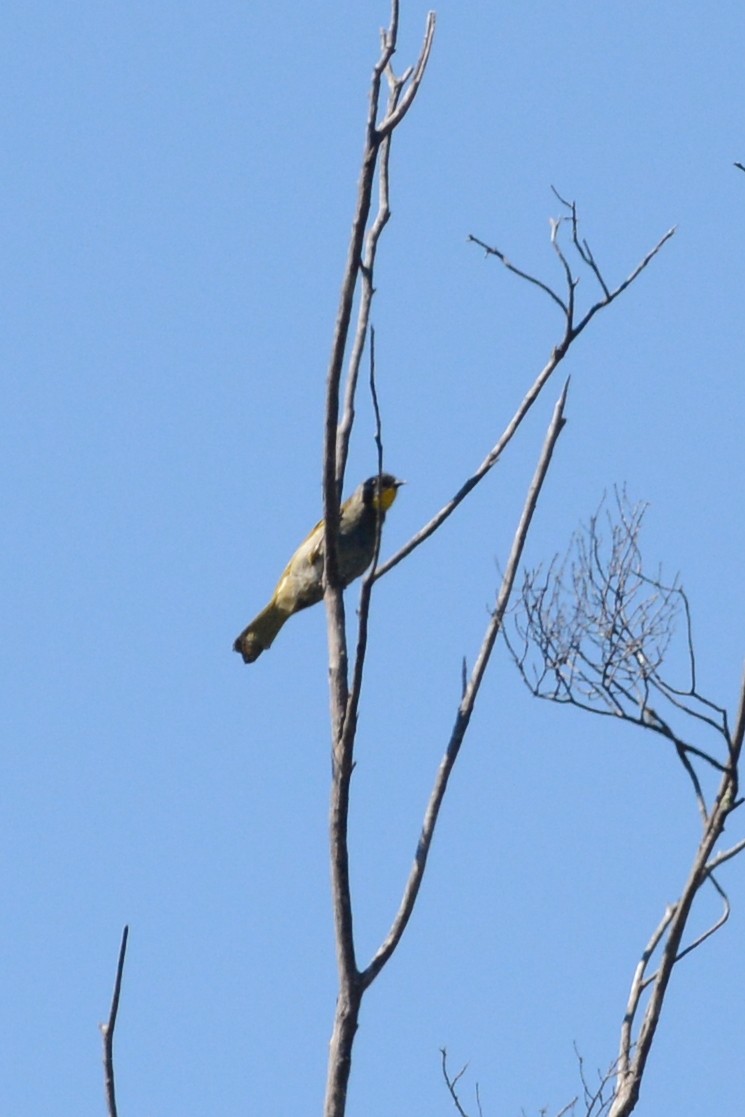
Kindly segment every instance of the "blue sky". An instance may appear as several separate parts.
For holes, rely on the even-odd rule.
[[[320,608],[295,619],[251,669],[229,651],[235,635],[266,600],[282,565],[319,513],[324,380],[355,193],[370,72],[387,3],[9,3],[4,7],[2,437],[5,607],[0,968],[0,1112],[86,1116],[104,1112],[97,1023],[106,1016],[122,924],[132,929],[117,1042],[120,1112],[175,1115],[320,1111],[335,990],[326,842],[329,771],[324,616]],[[587,329],[562,369],[572,374],[567,421],[527,549],[531,564],[551,557],[617,482],[649,504],[643,544],[649,563],[679,573],[693,603],[702,690],[734,711],[743,657],[744,360],[745,175],[731,165],[745,158],[745,12],[740,4],[486,4],[442,4],[430,67],[417,102],[393,142],[392,219],[380,248],[374,318],[387,465],[408,482],[386,524],[384,551],[391,554],[450,496],[489,449],[561,334],[557,308],[466,242],[471,232],[550,281],[559,281],[547,220],[559,212],[550,184],[578,201],[583,230],[609,280],[618,282],[672,224],[679,232],[637,284]],[[698,831],[694,805],[680,768],[652,734],[532,701],[498,647],[443,813],[420,903],[399,952],[364,1005],[348,1114],[452,1113],[440,1079],[438,1047],[471,1066],[464,1089],[478,1080],[485,1115],[559,1110],[578,1090],[573,1041],[591,1069],[612,1061],[634,963],[685,877]],[[474,659],[559,382],[555,381],[498,467],[437,536],[378,586],[354,786],[353,873],[361,958],[376,947],[394,911],[459,695],[461,658]],[[744,1025],[745,861],[721,874],[734,903],[730,924],[677,970],[638,1113],[740,1115],[745,1079],[733,1052]],[[362,397],[349,468],[350,487],[375,469],[370,406]],[[427,8],[404,1],[398,65],[414,60]]]

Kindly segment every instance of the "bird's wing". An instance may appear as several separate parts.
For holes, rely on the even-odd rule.
[[[287,577],[307,563],[315,567],[322,559],[324,534],[323,529],[323,520],[320,520],[315,526],[291,557],[280,579],[280,585],[285,581]]]

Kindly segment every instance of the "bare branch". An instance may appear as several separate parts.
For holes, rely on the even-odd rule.
[[[739,761],[743,746],[743,740],[745,736],[745,672],[744,670],[741,686],[736,723],[731,745],[731,759],[732,763],[735,767]],[[736,781],[733,788],[733,799],[737,797],[738,786]]]
[[[378,127],[378,134],[382,139],[389,135],[398,125],[408,111],[419,89],[430,55],[433,42],[436,22],[436,14],[433,10],[427,13],[424,40],[420,55],[412,71],[407,72],[408,87],[400,101],[394,108],[390,109]]]
[[[593,1087],[589,1082],[584,1067],[584,1060],[575,1043],[574,1050],[578,1063],[580,1080],[583,1088],[583,1099],[585,1110],[585,1117],[603,1117],[612,1102],[612,1083],[617,1073],[617,1064],[615,1063],[605,1072],[597,1071],[597,1085]],[[610,1086],[611,1094],[607,1097],[607,1091]],[[567,1107],[561,1112],[566,1112]],[[575,1099],[574,1105],[578,1099]]]
[[[349,362],[343,411],[337,430],[336,470],[337,486],[341,490],[354,418],[354,403],[360,365],[367,335],[371,306],[374,293],[374,269],[378,244],[383,231],[390,218],[390,155],[392,135],[416,96],[431,52],[435,26],[435,13],[428,14],[423,46],[418,62],[400,77],[395,75],[391,66],[391,60],[396,47],[399,17],[398,2],[393,0],[390,27],[381,33],[382,51],[374,72],[375,107],[371,109],[368,119],[367,147],[363,160],[363,175],[369,170],[371,188],[377,167],[378,179],[378,212],[368,231],[363,253],[361,247],[355,262],[361,276],[361,293],[356,326]],[[385,74],[389,92],[385,116],[380,126],[375,126],[381,79]]]
[[[555,348],[549,361],[529,390],[501,437],[474,473],[467,479],[456,493],[425,526],[416,533],[401,549],[379,566],[375,577],[382,577],[411,553],[437,530],[449,517],[466,497],[486,475],[496,463],[564,355]]]
[[[362,687],[363,674],[366,654],[372,589],[375,583],[375,573],[379,557],[381,542],[381,523],[378,519],[376,523],[376,536],[372,564],[362,583],[358,612],[358,632],[352,679],[344,720],[344,731],[339,743],[339,748],[343,750],[352,748]],[[370,376],[369,383],[376,425],[375,438],[377,453],[378,477],[383,474],[383,452],[382,423],[375,378],[375,331],[371,328],[370,341]]]
[[[377,452],[378,476],[382,476],[383,468],[382,422],[377,391],[375,371],[375,328],[371,326],[370,333],[370,366],[369,385],[375,420],[375,441]],[[380,533],[378,529],[378,542]]]
[[[336,755],[343,728],[343,721],[348,704],[348,664],[343,605],[338,569],[338,539],[340,499],[354,415],[354,400],[360,363],[366,337],[374,288],[373,273],[378,242],[390,215],[389,196],[389,159],[392,134],[412,103],[421,82],[431,50],[435,24],[434,13],[428,17],[423,48],[419,60],[411,73],[400,79],[394,76],[389,64],[396,49],[399,15],[399,0],[392,0],[391,21],[388,30],[382,33],[381,53],[373,71],[360,182],[327,377],[324,452],[324,564],[332,719],[332,738]],[[361,274],[363,283],[357,326],[352,346],[343,415],[339,420],[340,384],[357,282]],[[365,232],[369,218],[374,178],[379,165],[379,210],[367,236],[364,253]],[[389,96],[386,114],[380,128],[376,125],[383,75],[388,79]]]
[[[534,476],[528,491],[494,609],[465,692],[458,709],[452,733],[438,771],[425,815],[415,856],[399,907],[387,936],[361,976],[364,987],[369,986],[390,958],[398,945],[414,908],[423,877],[438,817],[449,779],[469,724],[483,677],[505,614],[527,536],[528,531],[559,435],[565,423],[564,410],[569,384],[568,380],[554,410]]]
[[[573,334],[575,338],[583,330],[598,311],[611,304],[616,299],[633,283],[652,261],[661,250],[665,243],[672,238],[677,230],[677,227],[671,227],[626,278],[608,295],[590,308],[574,329]]]
[[[727,895],[707,867],[707,876],[709,880],[721,897],[723,904],[722,914],[712,925],[678,953],[675,960],[676,964],[688,954],[692,952],[717,931],[727,922],[731,911],[731,907]]]
[[[524,271],[511,263],[505,255],[498,248],[490,246],[470,233],[467,241],[474,243],[483,249],[486,255],[492,255],[498,258],[509,271],[544,291],[559,307],[566,317],[568,311],[567,306],[557,293],[547,284],[538,278]]]
[[[566,1117],[566,1115],[573,1112],[577,1102],[578,1098],[576,1096],[562,1108],[556,1115],[556,1117]]]
[[[644,572],[639,541],[644,505],[630,505],[625,494],[616,493],[616,516],[607,513],[608,539],[602,535],[600,506],[585,530],[576,533],[564,558],[552,561],[545,576],[539,569],[525,573],[520,603],[515,613],[514,638],[504,633],[508,648],[526,684],[536,696],[637,724],[672,742],[678,758],[693,787],[702,823],[702,835],[680,898],[668,906],[636,966],[621,1028],[615,1092],[609,1111],[610,1117],[628,1117],[634,1108],[674,967],[721,928],[729,916],[729,900],[712,871],[745,849],[745,840],[714,856],[713,851],[738,800],[738,767],[745,734],[745,679],[742,687],[735,734],[730,738],[726,711],[697,691],[690,609],[687,598],[677,579],[670,583]],[[718,734],[726,755],[722,758],[684,740],[656,709],[658,701],[667,702],[673,715],[687,714]],[[683,942],[694,902],[705,881],[710,881],[722,900],[723,910],[715,922],[685,946]],[[674,634],[675,620],[685,616],[685,651],[688,657],[689,684],[675,687],[662,676],[664,658]],[[696,761],[719,773],[720,783],[711,805],[707,805]],[[660,950],[658,968],[650,973],[652,957]],[[637,1030],[641,1001],[646,996],[646,1005]]]
[[[634,972],[629,996],[621,1030],[621,1041],[618,1062],[618,1075],[622,1080],[629,1074],[633,1045],[633,1026],[645,984],[646,971],[652,956],[660,943],[675,913],[675,906],[668,906],[659,924],[653,933],[643,952]]]
[[[451,1078],[447,1069],[447,1052],[444,1047],[440,1049],[441,1057],[441,1066],[442,1074],[448,1090],[457,1112],[462,1117],[469,1117],[463,1108],[458,1096],[456,1089],[457,1084],[467,1070],[468,1064],[466,1063],[456,1075]]]
[[[551,233],[551,244],[555,251],[564,272],[567,289],[567,328],[571,329],[574,319],[575,291],[580,279],[574,277],[561,247],[558,236],[561,225],[561,219],[552,219],[550,223]]]
[[[654,947],[665,938],[658,971],[648,979],[642,977],[652,951],[646,951],[635,975],[626,1015],[622,1025],[621,1051],[615,1098],[609,1117],[629,1117],[636,1105],[646,1065],[660,1018],[667,990],[675,965],[722,926],[730,912],[726,895],[711,875],[712,849],[723,833],[727,817],[733,808],[732,786],[737,782],[736,766],[739,759],[739,751],[733,754],[733,767],[723,774],[719,789],[694,858],[689,875],[678,901],[669,907],[652,941]],[[716,923],[684,949],[681,944],[695,898],[705,880],[710,880],[723,899],[723,913]],[[636,1042],[633,1057],[628,1056],[632,1023],[643,989],[650,986],[650,994]]]
[[[364,252],[360,261],[361,291],[356,328],[351,350],[345,388],[343,412],[337,429],[337,450],[336,473],[340,482],[344,475],[348,454],[348,449],[355,416],[355,399],[360,366],[368,331],[374,290],[374,273],[378,244],[383,231],[390,218],[390,157],[392,133],[381,142],[379,153],[378,188],[379,201],[377,214],[371,225],[365,241]],[[385,72],[391,75],[389,79],[389,110],[396,106],[401,92],[401,83],[393,77],[388,65]]]
[[[553,184],[551,188],[556,197],[569,212],[572,226],[572,242],[581,259],[593,272],[607,300],[611,298],[611,293],[596,263],[587,241],[579,238],[579,224],[576,203],[563,198]]]
[[[709,873],[731,859],[735,857],[745,849],[745,839],[743,839],[727,850],[722,851],[715,856],[708,862],[706,868]]]
[[[344,1117],[353,1045],[363,990],[356,962],[347,834],[357,706],[363,661],[370,588],[362,588],[367,597],[358,645],[354,690],[350,701],[344,607],[338,564],[338,547],[340,502],[349,441],[354,417],[354,394],[366,335],[373,292],[373,270],[378,242],[389,216],[389,159],[392,134],[412,103],[421,82],[432,45],[434,16],[428,18],[423,49],[415,68],[398,80],[389,66],[397,45],[399,1],[392,0],[390,26],[382,35],[381,51],[372,75],[365,140],[357,199],[327,375],[323,467],[324,523],[324,569],[329,657],[329,676],[333,773],[329,822],[333,909],[336,938],[339,990],[329,1056],[325,1109],[325,1117]],[[340,385],[358,279],[362,274],[363,286],[355,338],[352,347],[343,416],[340,424]],[[366,237],[374,180],[379,165],[379,211]],[[380,127],[376,125],[384,74],[389,86],[388,109]]]
[[[612,290],[602,275],[586,240],[580,240],[576,202],[566,201],[552,185],[552,190],[557,198],[567,210],[572,229],[572,244],[583,264],[591,270],[602,290],[604,296],[592,305],[579,322],[575,322],[575,292],[580,278],[574,274],[560,245],[559,234],[562,218],[551,220],[551,244],[562,266],[567,294],[563,299],[546,283],[512,264],[501,250],[489,246],[474,236],[469,236],[469,240],[483,248],[488,254],[496,256],[510,271],[544,291],[562,310],[565,316],[567,341],[571,343],[583,330],[598,311],[608,306],[630,286],[660,251],[664,245],[675,233],[675,226],[667,231],[628,276],[628,277]]]
[[[574,294],[578,279],[573,275],[557,240],[560,223],[552,223],[551,244],[564,268],[567,287],[566,299],[562,299],[549,285],[509,262],[504,253],[472,235],[468,239],[479,246],[489,255],[494,255],[513,273],[544,291],[561,309],[565,319],[564,333],[560,341],[554,348],[548,361],[537,377],[499,439],[475,471],[461,486],[454,496],[397,552],[378,568],[376,577],[382,577],[432,535],[449,517],[472,490],[486,475],[496,463],[515,434],[553,373],[566,355],[571,345],[598,311],[609,305],[639,276],[674,233],[674,228],[667,232],[620,285],[594,304],[579,323],[574,322]],[[604,284],[593,263],[593,269]]]
[[[587,528],[576,533],[563,559],[554,558],[544,576],[539,569],[525,574],[520,603],[515,613],[514,636],[505,630],[504,639],[524,681],[534,695],[606,716],[611,715],[642,726],[670,740],[693,787],[704,826],[709,818],[701,782],[692,762],[696,758],[722,775],[730,767],[730,748],[725,711],[696,691],[689,603],[677,579],[670,584],[644,573],[639,540],[645,505],[630,505],[625,493],[616,492],[615,515],[607,511],[608,539],[604,539],[600,523],[603,504],[591,518]],[[724,760],[682,739],[651,705],[652,692],[659,699],[715,729],[726,744],[728,751]],[[674,634],[676,620],[682,611],[686,618],[686,642],[689,653],[691,686],[674,688],[661,674],[663,661]]]
[[[105,1090],[109,1117],[117,1117],[113,1049],[114,1036],[116,1025],[127,945],[129,928],[125,926],[123,930],[118,959],[115,982],[108,1021],[100,1026],[103,1039],[104,1059]]]

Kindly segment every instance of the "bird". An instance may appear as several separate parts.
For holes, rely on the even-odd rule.
[[[321,601],[323,597],[324,553],[324,520],[320,520],[292,555],[279,580],[269,603],[234,640],[233,650],[241,655],[245,664],[253,663],[273,642],[282,627],[290,616]],[[377,524],[382,525],[386,513],[396,499],[398,489],[405,483],[388,472],[365,479],[340,507],[338,547],[339,576],[343,588],[362,575],[372,562],[376,544]]]

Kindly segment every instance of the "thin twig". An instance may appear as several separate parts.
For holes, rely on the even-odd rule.
[[[712,925],[678,953],[676,957],[676,963],[695,950],[705,941],[720,929],[727,921],[731,912],[731,907],[727,894],[717,881],[710,870],[706,872],[709,880],[721,897],[723,905],[722,914]]]
[[[449,517],[466,497],[494,466],[522,423],[548,381],[567,353],[571,345],[598,311],[611,304],[645,269],[675,232],[674,227],[665,234],[619,286],[593,305],[577,325],[574,321],[574,290],[577,281],[568,273],[567,301],[563,301],[550,286],[511,264],[500,250],[491,247],[471,234],[468,239],[502,261],[510,271],[545,291],[560,308],[565,317],[564,335],[553,349],[549,359],[526,394],[501,436],[472,475],[464,482],[456,493],[441,509],[392,556],[378,567],[375,577],[382,577],[430,537]],[[551,238],[553,245],[564,265],[568,267],[555,238]]]
[[[467,1069],[468,1065],[467,1062],[456,1075],[451,1078],[447,1069],[447,1053],[446,1048],[440,1048],[441,1058],[441,1068],[443,1077],[455,1107],[460,1117],[468,1117],[468,1115],[462,1106],[456,1091],[456,1085]]]
[[[373,326],[370,326],[370,366],[369,385],[375,421],[375,441],[377,452],[378,476],[382,476],[383,468],[382,420],[377,391],[375,365],[375,331]]]
[[[576,1097],[562,1107],[562,1108],[555,1116],[557,1117],[564,1117],[573,1111],[576,1105],[578,1098]]]
[[[565,317],[568,312],[567,306],[558,294],[547,284],[538,278],[512,264],[502,251],[494,246],[490,246],[475,236],[469,233],[468,241],[477,245],[483,249],[486,255],[492,255],[498,258],[509,271],[542,290],[558,305]]]
[[[592,252],[586,239],[579,240],[579,224],[576,203],[564,198],[552,184],[551,189],[555,196],[569,211],[572,225],[572,241],[581,259],[593,272],[606,298],[610,298],[611,292],[595,260]]]
[[[352,742],[362,690],[363,673],[366,655],[372,590],[375,583],[375,572],[379,557],[382,536],[381,531],[382,525],[379,517],[376,521],[376,531],[373,557],[370,569],[362,581],[358,611],[358,627],[357,642],[352,677],[344,720],[345,731],[340,743],[341,748],[347,747],[346,740]],[[370,337],[370,374],[369,383],[375,419],[375,440],[377,452],[377,470],[379,479],[383,472],[383,451],[382,420],[377,392],[375,370],[375,331],[371,326]]]
[[[449,517],[466,497],[487,474],[498,460],[562,358],[563,352],[555,348],[549,361],[540,373],[526,395],[500,438],[475,471],[462,485],[453,497],[442,507],[438,513],[392,556],[379,566],[375,576],[381,578],[430,537]]]
[[[623,293],[638,277],[646,268],[660,251],[667,241],[671,239],[677,231],[677,226],[669,229],[636,267],[609,295],[592,306],[576,326],[573,331],[573,337],[578,336],[585,328],[598,311],[609,305]]]
[[[126,925],[123,930],[118,959],[115,982],[108,1021],[100,1026],[103,1039],[104,1055],[105,1090],[109,1117],[117,1117],[113,1048],[114,1036],[118,1012],[129,929]]]
[[[712,871],[739,854],[745,849],[745,839],[743,839],[727,850],[722,851],[716,855],[708,862],[706,867],[708,872]]]
[[[645,505],[630,506],[625,493],[616,492],[616,513],[607,512],[610,541],[604,541],[599,520],[603,504],[590,519],[588,528],[575,533],[563,560],[553,559],[544,578],[539,570],[526,573],[514,625],[521,642],[518,647],[506,630],[503,637],[524,681],[534,695],[605,716],[614,716],[648,728],[671,741],[693,788],[704,828],[709,816],[702,783],[692,761],[700,760],[722,775],[730,769],[729,737],[726,727],[726,712],[689,686],[686,690],[670,686],[659,673],[681,607],[685,611],[687,648],[692,649],[690,607],[677,578],[670,585],[643,572],[639,538]],[[651,692],[666,699],[677,710],[693,715],[723,735],[728,747],[726,763],[679,737],[651,706]],[[689,654],[689,667],[693,684],[693,661]]]

